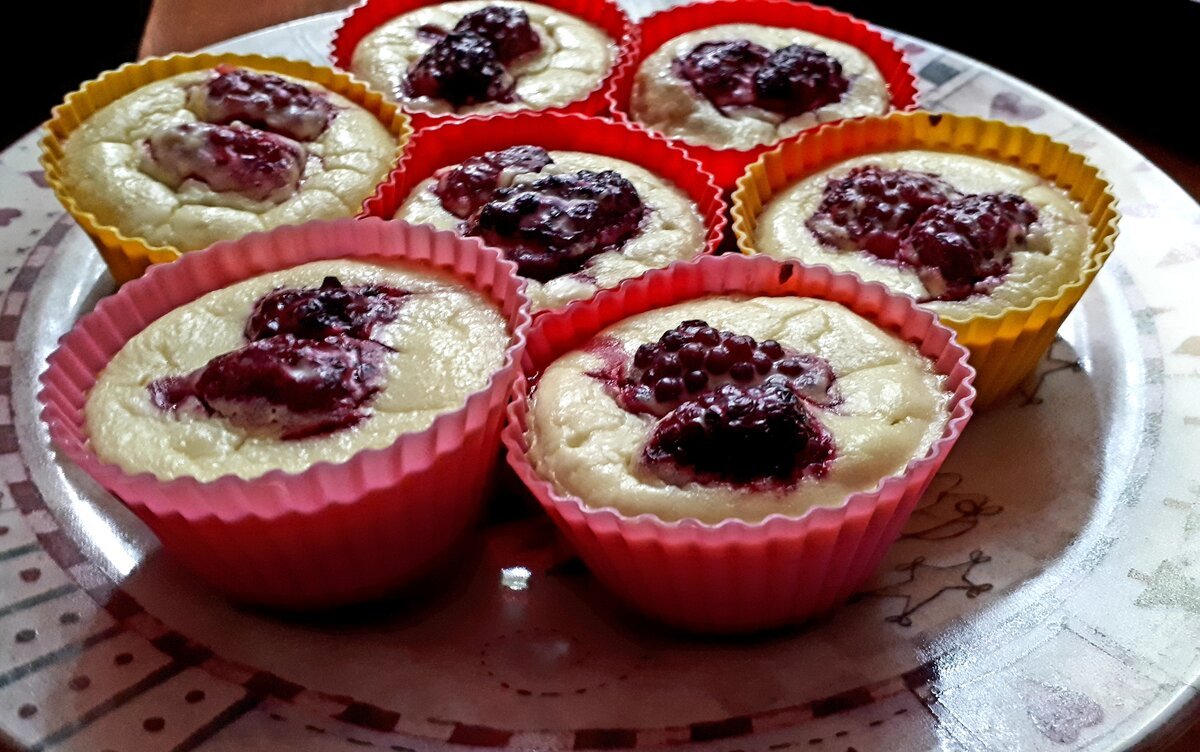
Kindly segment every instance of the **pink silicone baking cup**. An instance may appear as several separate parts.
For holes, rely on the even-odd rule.
[[[364,202],[362,215],[391,218],[418,185],[443,167],[456,164],[487,151],[528,144],[540,146],[549,150],[573,150],[617,158],[634,163],[671,182],[692,200],[704,221],[706,229],[705,243],[699,253],[714,254],[722,242],[727,224],[727,206],[711,175],[694,159],[659,135],[627,124],[575,114],[523,112],[446,123],[420,132],[410,143],[405,157],[371,197]]]
[[[871,58],[885,80],[893,110],[910,110],[918,107],[916,78],[901,49],[877,29],[851,15],[820,6],[788,0],[706,0],[673,7],[648,16],[640,22],[629,63],[620,70],[608,92],[610,110],[618,120],[636,123],[629,114],[629,104],[637,72],[646,58],[667,42],[685,33],[724,24],[747,23],[804,30],[854,46]],[[719,149],[678,139],[672,139],[700,161],[714,176],[720,187],[730,190],[747,165],[776,144],[763,145],[747,149]]]
[[[510,465],[558,525],[597,578],[637,610],[657,620],[698,632],[746,632],[797,623],[843,602],[858,590],[876,569],[969,420],[975,393],[967,353],[935,316],[876,283],[864,283],[855,276],[760,257],[719,256],[678,263],[538,318],[531,330],[524,360],[525,375],[517,380],[503,436]],[[631,517],[610,508],[591,508],[539,476],[527,457],[527,399],[533,376],[558,357],[577,348],[605,328],[629,316],[695,298],[724,294],[812,297],[835,301],[912,344],[946,377],[945,388],[952,394],[946,430],[925,455],[910,462],[901,474],[883,479],[874,490],[852,494],[840,507],[817,507],[798,517],[772,515],[757,524],[731,518],[713,526],[691,518],[667,523],[649,513]]]
[[[611,0],[536,0],[541,4],[575,16],[596,26],[611,38],[618,48],[609,73],[596,88],[580,99],[560,107],[548,108],[540,112],[572,112],[590,115],[603,113],[608,105],[610,91],[616,80],[632,62],[632,53],[637,37],[637,28],[619,5]],[[354,51],[365,36],[381,25],[400,15],[431,5],[440,4],[440,0],[365,0],[348,14],[335,32],[331,41],[330,58],[335,66],[350,71]],[[470,115],[442,114],[406,110],[416,130],[446,121],[480,118],[488,115],[474,114]]]
[[[128,506],[158,535],[164,548],[211,585],[239,600],[296,610],[324,607],[386,595],[424,573],[468,531],[484,501],[495,466],[504,407],[519,366],[529,324],[528,303],[512,263],[473,240],[406,223],[350,219],[282,228],[219,244],[153,269],[101,303],[62,338],[41,380],[42,417],[57,448]],[[98,458],[88,446],[84,406],[99,373],[130,338],[162,315],[207,293],[253,276],[317,260],[355,257],[405,259],[448,272],[499,306],[512,338],[503,363],[481,391],[469,395],[461,409],[438,416],[427,430],[401,435],[390,447],[360,451],[344,463],[319,463],[295,475],[276,470],[250,480],[227,475],[209,483],[186,477],[163,481],[147,473],[132,475]]]

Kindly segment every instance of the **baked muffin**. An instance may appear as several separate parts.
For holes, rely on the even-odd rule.
[[[584,98],[606,79],[617,57],[617,44],[604,31],[580,18],[548,6],[523,2],[492,3],[473,0],[432,5],[399,15],[366,34],[354,49],[350,67],[353,72],[402,104],[409,111],[468,114],[558,107]]]
[[[537,474],[590,508],[613,508],[628,518],[647,513],[665,522],[690,518],[713,525],[730,518],[754,523],[774,513],[798,518],[814,507],[840,506],[851,493],[873,490],[882,479],[902,473],[910,461],[924,457],[946,428],[951,400],[945,379],[918,350],[836,303],[811,298],[727,296],[698,299],[630,317],[598,334],[580,349],[561,356],[543,371],[528,402],[527,457]]]
[[[852,45],[802,30],[736,22],[688,32],[671,39],[645,58],[637,70],[628,109],[632,119],[654,130],[694,145],[743,150],[773,143],[822,122],[886,112],[892,106],[886,81],[870,57]]]
[[[486,244],[498,248],[517,264],[519,273],[530,281],[527,293],[535,310],[558,307],[572,300],[590,297],[596,290],[615,286],[621,281],[703,252],[707,233],[700,212],[687,195],[668,180],[640,166],[614,157],[574,151],[547,150],[527,145],[492,151],[438,171],[434,176],[418,184],[395,214],[396,218],[480,237]]]
[[[468,396],[481,390],[502,364],[511,341],[504,318],[492,303],[448,274],[400,261],[372,263],[348,259],[314,262],[248,279],[205,295],[158,318],[124,345],[101,373],[86,403],[86,428],[90,447],[102,461],[113,463],[129,474],[150,473],[162,481],[185,476],[206,482],[228,474],[250,479],[277,468],[295,474],[319,462],[341,463],[362,450],[390,446],[400,435],[426,429],[438,415],[461,408]]]
[[[764,207],[755,232],[755,247],[761,253],[851,272],[918,299],[941,315],[958,320],[1024,307],[1080,278],[1090,259],[1089,220],[1064,191],[1029,171],[975,156],[920,150],[908,150],[855,157],[802,179],[776,193]]]
[[[187,72],[147,84],[117,99],[88,117],[65,141],[61,166],[62,187],[82,211],[94,214],[99,224],[116,227],[124,236],[143,239],[151,245],[193,250],[254,231],[316,219],[353,216],[390,169],[396,157],[397,140],[371,112],[315,83],[242,67],[222,65],[212,69]]]

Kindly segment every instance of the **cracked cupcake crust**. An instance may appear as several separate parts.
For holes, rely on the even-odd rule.
[[[172,246],[185,252],[252,232],[312,220],[353,216],[389,170],[396,157],[396,139],[370,112],[314,83],[282,76],[326,97],[333,107],[333,115],[324,131],[314,140],[298,142],[302,150],[299,182],[293,191],[258,199],[235,191],[217,191],[198,179],[185,180],[175,188],[147,159],[145,142],[151,137],[199,121],[188,105],[190,93],[214,76],[212,69],[181,74],[145,86],[113,102],[90,117],[65,141],[62,180],[82,210],[93,213],[101,224],[113,226],[128,237],[141,237],[152,245]]]
[[[161,317],[129,341],[108,364],[87,399],[86,417],[90,446],[103,461],[117,464],[128,473],[148,472],[163,480],[187,476],[206,482],[229,473],[251,479],[276,468],[295,474],[320,461],[342,462],[363,449],[387,447],[402,434],[425,430],[438,415],[460,408],[469,395],[484,388],[492,374],[501,366],[510,340],[503,317],[493,305],[449,275],[412,265],[339,260],[316,262],[256,277],[207,294]],[[273,289],[317,287],[331,274],[345,286],[382,285],[410,292],[398,307],[396,319],[375,329],[371,339],[392,349],[384,355],[384,386],[370,404],[368,417],[353,427],[303,439],[283,440],[235,426],[223,419],[161,409],[152,403],[147,385],[160,377],[190,373],[212,359],[245,345],[244,329],[255,302]]]
[[[679,189],[666,180],[635,164],[610,157],[571,151],[549,151],[553,162],[538,172],[520,173],[513,180],[514,184],[530,183],[550,175],[570,174],[582,170],[596,171],[613,170],[631,182],[648,210],[636,234],[626,241],[620,250],[602,253],[591,258],[579,273],[569,274],[544,282],[529,279],[527,292],[535,311],[562,306],[573,300],[591,297],[597,290],[616,286],[624,279],[636,277],[651,269],[664,267],[677,260],[691,258],[703,251],[705,240],[704,222],[694,203]],[[429,178],[418,185],[395,214],[395,218],[418,224],[430,224],[440,229],[459,231],[462,220],[445,210],[432,189],[437,180]]]
[[[755,246],[759,252],[781,259],[796,259],[807,264],[824,264],[838,271],[850,271],[869,281],[881,282],[896,292],[921,299],[930,294],[914,269],[880,260],[868,252],[842,251],[820,242],[806,223],[818,209],[828,182],[846,175],[857,166],[875,165],[888,170],[900,169],[933,174],[964,194],[1012,193],[1023,197],[1038,210],[1038,219],[1031,225],[1026,247],[1013,250],[1010,267],[993,290],[958,300],[935,300],[922,304],[940,315],[960,320],[979,315],[994,315],[1031,304],[1036,298],[1049,295],[1080,277],[1089,257],[1089,223],[1076,204],[1059,188],[1025,170],[974,156],[917,150],[859,156],[805,178],[778,192],[768,203],[757,223]]]
[[[586,348],[563,355],[544,371],[529,401],[529,458],[540,475],[593,508],[611,507],[626,515],[652,514],[667,522],[691,517],[712,525],[730,517],[755,522],[775,513],[798,517],[815,506],[837,506],[851,493],[873,489],[881,479],[901,472],[911,460],[924,456],[945,428],[950,398],[942,377],[916,349],[839,305],[825,301],[801,298],[751,298],[732,296],[697,300],[631,317],[596,336],[615,340],[629,359],[641,344],[656,342],[663,333],[685,320],[701,319],[717,329],[734,331],[828,359],[836,376],[842,402],[830,408],[813,407],[813,412],[833,437],[836,453],[823,477],[803,479],[793,487],[765,491],[720,484],[671,485],[642,465],[642,450],[656,423],[652,415],[630,413],[620,406],[602,381],[590,374],[603,368],[603,359]]]
[[[364,37],[354,50],[350,67],[355,74],[400,103],[408,110],[434,113],[482,114],[521,110],[538,110],[565,105],[583,98],[598,87],[610,71],[617,54],[616,43],[599,28],[570,14],[540,4],[519,2],[490,2],[474,0],[433,5],[391,19]],[[451,30],[464,15],[490,6],[524,9],[541,42],[540,50],[520,57],[505,67],[515,79],[513,102],[484,102],[456,108],[445,100],[428,97],[410,97],[405,94],[403,84],[411,67],[429,50],[435,40],[417,32],[422,27],[436,27],[443,30]]]
[[[630,102],[630,113],[635,121],[673,138],[679,138],[690,144],[716,148],[747,149],[776,142],[822,122],[885,113],[890,106],[890,98],[885,81],[870,57],[853,46],[804,31],[751,24],[725,24],[683,34],[667,42],[643,61],[636,74]],[[674,59],[687,55],[700,43],[744,39],[774,51],[792,44],[812,47],[837,59],[850,86],[839,100],[793,117],[787,117],[755,107],[732,107],[723,112],[674,71]]]

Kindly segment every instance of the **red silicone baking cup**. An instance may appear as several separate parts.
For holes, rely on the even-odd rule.
[[[702,254],[714,254],[723,240],[727,222],[727,206],[712,176],[694,159],[659,135],[624,123],[574,114],[538,112],[522,112],[451,122],[418,132],[407,148],[405,157],[371,197],[364,202],[362,215],[391,218],[417,186],[441,168],[458,163],[489,150],[497,150],[512,146],[532,144],[551,150],[572,150],[613,157],[634,163],[671,182],[692,200],[705,223],[706,233]]]
[[[425,572],[468,531],[485,499],[498,453],[503,409],[519,369],[529,323],[528,303],[513,264],[475,241],[407,223],[349,219],[282,228],[216,244],[208,250],[186,254],[177,263],[157,266],[103,301],[62,338],[41,379],[42,416],[57,447],[130,508],[158,535],[164,548],[210,584],[239,600],[287,608],[325,607],[385,595]],[[469,395],[461,409],[438,416],[427,430],[401,435],[390,447],[360,451],[344,463],[319,463],[295,475],[276,470],[251,480],[228,475],[208,483],[188,477],[162,481],[147,473],[131,475],[100,459],[88,448],[84,406],[99,373],[130,338],[162,315],[206,293],[257,275],[317,260],[368,256],[410,260],[448,272],[496,304],[506,319],[512,339],[503,363],[481,391]]]
[[[916,346],[946,378],[946,388],[952,395],[946,429],[925,455],[910,462],[901,474],[883,479],[874,490],[852,494],[840,507],[817,507],[798,517],[773,515],[755,524],[731,518],[713,526],[691,518],[667,523],[652,515],[626,516],[611,508],[589,508],[577,497],[564,494],[538,475],[528,459],[526,438],[529,377],[518,378],[503,437],[510,465],[562,530],[596,577],[636,609],[660,621],[701,632],[745,632],[800,622],[848,599],[874,572],[972,415],[974,372],[952,331],[909,299],[851,275],[760,257],[719,256],[678,263],[538,318],[531,331],[523,365],[526,374],[537,374],[556,358],[580,346],[603,329],[629,316],[691,299],[722,294],[812,297],[835,301]]]
[[[800,29],[852,45],[872,59],[886,83],[894,111],[916,109],[918,95],[916,78],[901,49],[878,30],[853,16],[824,7],[788,0],[708,0],[674,7],[649,16],[641,21],[629,64],[621,69],[609,91],[609,106],[615,117],[623,121],[634,122],[628,113],[631,94],[638,69],[646,58],[665,43],[685,33],[724,24],[745,23]],[[747,149],[721,149],[689,143],[682,139],[672,139],[704,164],[723,189],[730,189],[749,163],[776,144],[769,144]]]
[[[607,75],[596,88],[583,98],[560,107],[548,108],[541,112],[573,112],[591,115],[603,113],[608,106],[610,91],[616,80],[632,62],[632,53],[637,37],[637,28],[619,5],[611,0],[537,0],[538,4],[557,9],[588,22],[599,28],[613,40],[617,47],[612,67]],[[354,51],[365,36],[381,25],[398,16],[427,6],[440,4],[440,0],[365,0],[348,14],[335,32],[331,42],[330,58],[335,66],[350,71]],[[458,115],[450,113],[440,114],[407,110],[415,130],[450,120],[475,119],[487,115]]]

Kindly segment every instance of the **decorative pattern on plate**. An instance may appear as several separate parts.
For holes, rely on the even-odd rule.
[[[904,603],[901,612],[886,616],[885,621],[907,627],[913,624],[911,616],[925,605],[951,591],[962,590],[967,598],[974,598],[991,590],[992,583],[975,583],[970,576],[975,566],[992,560],[981,551],[977,549],[970,552],[966,561],[945,566],[929,564],[924,556],[919,556],[908,563],[897,566],[895,572],[908,572],[908,577],[902,581],[863,593],[859,597],[904,598]]]

